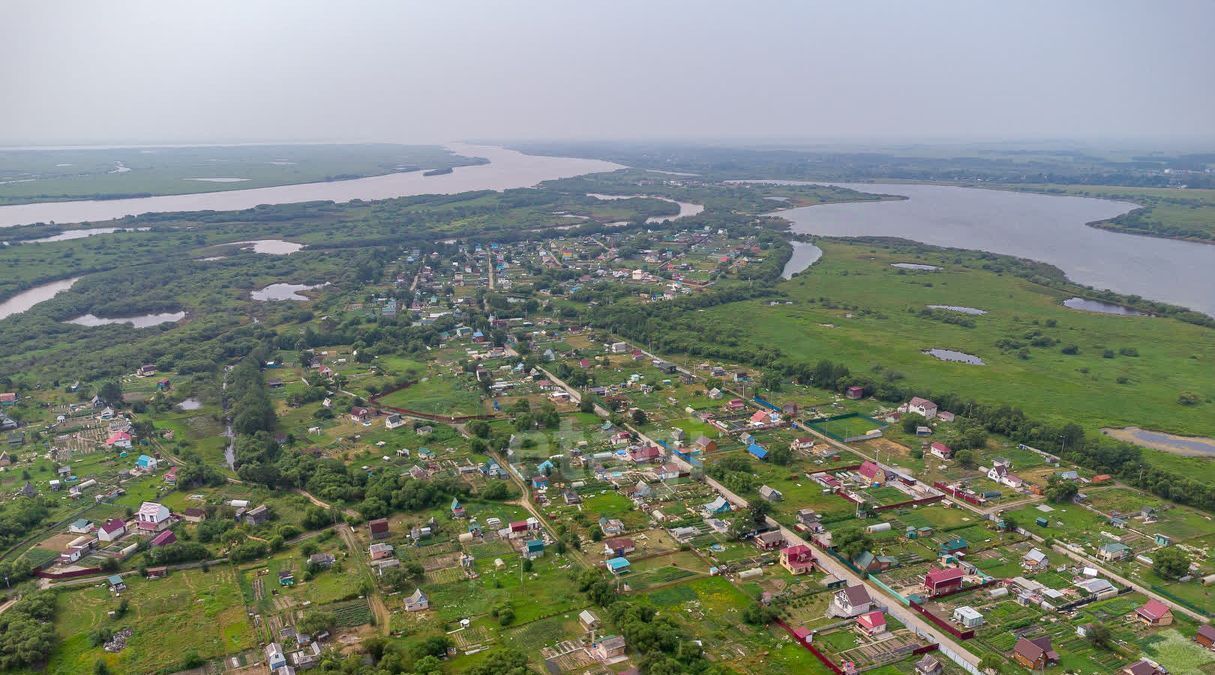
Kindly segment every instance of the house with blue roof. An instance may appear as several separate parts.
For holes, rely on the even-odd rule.
[[[626,573],[630,570],[630,562],[625,558],[619,557],[609,559],[604,564],[613,575],[620,575]]]
[[[544,555],[545,547],[544,541],[540,539],[526,541],[524,552],[527,558],[532,559],[540,557]]]
[[[766,459],[767,451],[764,447],[756,443],[753,443],[747,447],[748,454],[749,453],[757,458],[762,460]]]
[[[724,497],[718,496],[715,500],[703,506],[702,509],[707,515],[715,515],[732,511],[729,502]]]
[[[138,458],[136,463],[138,468],[147,471],[155,470],[158,464],[158,460],[145,454],[141,454]]]
[[[553,471],[556,467],[551,460],[546,459],[537,466],[537,472],[541,473],[545,473]]]

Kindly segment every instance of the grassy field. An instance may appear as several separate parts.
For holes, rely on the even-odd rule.
[[[1111,316],[1073,311],[1059,304],[1067,293],[1019,278],[981,269],[981,261],[964,253],[928,252],[916,255],[864,244],[822,241],[825,257],[806,272],[781,285],[794,304],[773,306],[761,301],[727,304],[704,310],[704,321],[735,322],[740,315],[749,317],[742,339],[749,347],[778,345],[789,357],[813,363],[826,356],[857,371],[890,373],[927,391],[952,392],[984,401],[1013,404],[1035,418],[1078,422],[1090,429],[1130,425],[1200,436],[1215,435],[1215,331],[1164,318]],[[929,303],[985,308],[989,314],[973,317],[973,328],[923,317],[918,312]],[[939,361],[921,352],[930,348],[954,349],[982,357],[984,366]],[[1023,359],[1015,349],[1004,351],[996,344],[1005,339],[1028,344],[1033,333],[1056,342],[1049,347],[1028,346]],[[889,264],[906,259],[945,267],[932,274],[902,273]],[[1178,396],[1183,390],[1196,392],[1202,402],[1193,406],[1179,405]],[[1063,346],[1077,345],[1078,354],[1063,354]],[[1139,356],[1123,355],[1133,348]],[[1201,461],[1180,464],[1205,466]]]
[[[392,393],[379,400],[384,405],[409,409],[431,414],[460,415],[481,414],[483,410],[479,393],[473,389],[471,384],[463,379],[446,376],[433,376],[428,379]]]
[[[164,669],[175,670],[192,651],[204,660],[256,647],[255,633],[247,618],[236,574],[232,567],[224,566],[206,572],[194,571],[176,572],[163,579],[148,581],[131,576],[126,578],[129,588],[122,596],[130,602],[128,615],[117,619],[107,618],[107,612],[116,608],[119,602],[104,585],[60,593],[55,629],[62,641],[47,669],[51,673],[71,674],[92,671],[97,660],[104,660],[113,672],[154,672]],[[112,629],[131,628],[133,633],[125,649],[113,655],[90,645],[89,634],[104,626]]]
[[[459,166],[476,162],[452,154],[437,146],[409,146],[382,144],[355,145],[298,145],[182,148],[128,148],[56,150],[7,150],[0,153],[0,204],[8,204],[75,199],[196,193],[345,179],[384,174],[397,171]],[[243,180],[222,182],[202,180],[208,178],[238,178]]]

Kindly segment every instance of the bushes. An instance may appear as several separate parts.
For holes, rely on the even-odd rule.
[[[257,541],[248,541],[233,548],[228,554],[229,560],[236,563],[246,562],[267,555],[270,551],[269,545],[263,542]]]

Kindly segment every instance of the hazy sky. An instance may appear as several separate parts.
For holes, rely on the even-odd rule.
[[[931,138],[1215,136],[1215,1],[912,1],[516,0],[408,2],[404,0],[176,1],[4,0],[0,5],[0,136],[2,144],[318,140],[594,139]]]

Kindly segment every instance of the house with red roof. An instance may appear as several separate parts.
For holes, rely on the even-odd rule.
[[[872,611],[861,615],[856,620],[856,626],[859,631],[868,636],[874,636],[886,632],[887,628],[887,624],[883,612],[879,611]]]
[[[382,539],[388,537],[390,533],[389,523],[387,519],[381,518],[368,521],[369,533],[372,540]]]
[[[943,443],[939,442],[933,442],[930,446],[930,453],[942,459],[946,459],[947,460],[952,458],[953,452],[951,447]]]
[[[149,547],[159,547],[174,543],[177,541],[174,531],[166,529],[155,536],[149,543]]]
[[[814,558],[812,550],[807,546],[803,544],[799,544],[783,548],[780,553],[780,564],[792,574],[799,575],[808,573],[813,570]]]
[[[1161,626],[1170,625],[1173,621],[1173,617],[1171,609],[1166,605],[1160,601],[1155,599],[1150,599],[1147,603],[1135,610],[1135,616],[1146,624],[1154,626]]]
[[[108,437],[106,442],[107,446],[114,448],[131,449],[132,445],[132,438],[129,432],[115,432]]]
[[[1210,624],[1201,624],[1198,629],[1194,639],[1196,643],[1203,647],[1211,650],[1215,650],[1215,627]]]
[[[627,538],[611,538],[604,541],[604,553],[605,557],[622,557],[635,551],[635,543],[633,539]]]
[[[631,461],[637,463],[653,463],[661,458],[661,450],[656,446],[644,446],[646,447],[635,448],[629,451]]]
[[[963,586],[964,571],[959,568],[932,569],[925,575],[924,586],[928,596],[935,596],[959,590]]]
[[[886,482],[887,476],[886,471],[874,462],[867,459],[857,470],[860,475],[867,479],[870,483],[881,484]]]
[[[731,399],[726,405],[729,410],[736,411],[741,410],[745,408],[745,402],[740,398]]]
[[[1032,639],[1020,638],[1013,648],[1013,659],[1022,666],[1033,671],[1044,670],[1050,663],[1057,663],[1060,659],[1058,653],[1053,650],[1051,638],[1047,635]]]
[[[173,466],[164,474],[163,478],[165,483],[172,485],[176,483],[178,467],[177,466]]]
[[[125,523],[120,519],[114,518],[105,522],[98,530],[98,540],[105,542],[111,542],[123,536],[126,532],[126,528]]]

